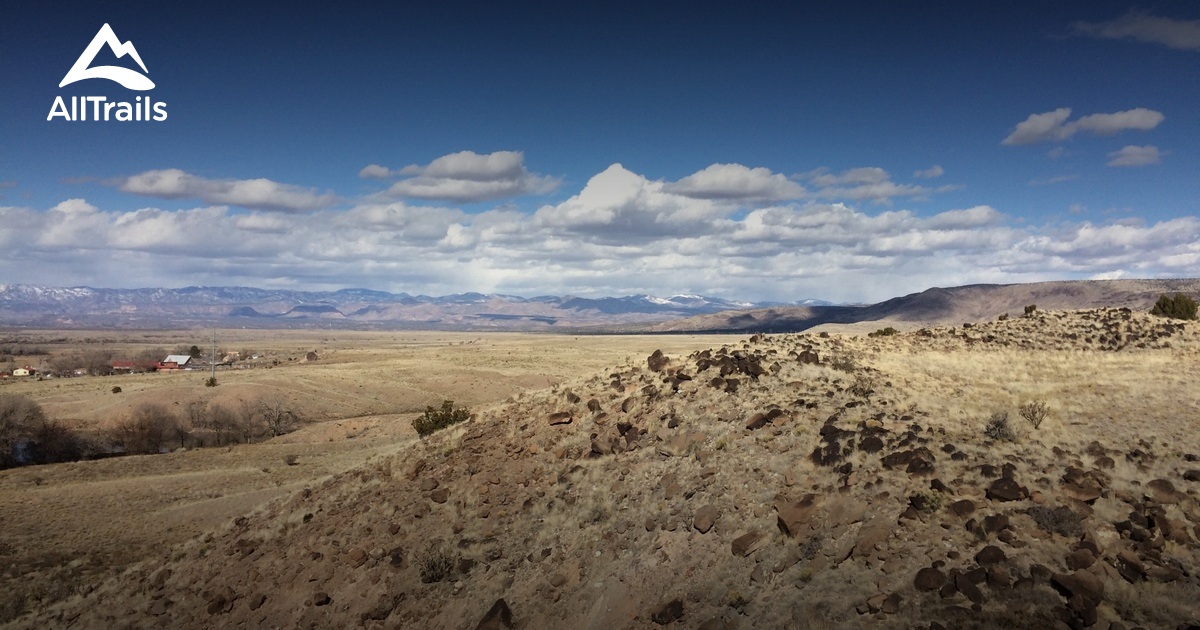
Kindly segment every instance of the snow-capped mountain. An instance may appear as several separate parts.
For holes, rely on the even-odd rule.
[[[377,324],[437,328],[498,328],[517,329],[659,322],[684,317],[769,306],[765,303],[755,303],[688,294],[661,297],[643,294],[620,297],[540,296],[530,298],[500,294],[464,293],[442,296],[413,295],[355,288],[332,291],[302,291],[240,287],[205,287],[122,289],[79,287],[62,288],[33,285],[0,285],[0,323],[15,325],[72,326],[112,325],[133,327],[211,323],[252,326],[298,325],[306,321],[370,325]],[[788,304],[792,305],[811,304],[812,300]]]

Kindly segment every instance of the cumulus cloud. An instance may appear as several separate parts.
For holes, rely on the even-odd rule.
[[[727,200],[747,202],[777,201],[803,198],[807,192],[803,187],[784,176],[763,167],[750,168],[739,164],[714,164],[698,172],[666,185],[663,189],[667,192],[700,199]]]
[[[148,171],[120,179],[113,182],[119,190],[138,195],[170,199],[198,199],[210,204],[227,204],[249,208],[284,211],[308,211],[331,206],[340,200],[331,193],[319,193],[314,189],[280,183],[267,179],[210,179],[190,174],[179,169],[162,169]]]
[[[1109,160],[1106,165],[1114,167],[1140,167],[1160,163],[1162,154],[1158,148],[1152,145],[1141,146],[1129,145],[1108,154]]]
[[[1083,131],[1099,135],[1110,135],[1127,130],[1137,130],[1146,131],[1154,128],[1164,120],[1164,114],[1145,108],[1138,108],[1110,114],[1094,114],[1082,117],[1072,122],[1066,122],[1071,114],[1071,108],[1062,107],[1050,112],[1030,115],[1026,120],[1018,123],[1012,132],[1002,141],[1003,145],[1018,145],[1065,140]]]
[[[1078,21],[1072,25],[1074,31],[1082,35],[1105,39],[1128,39],[1157,44],[1180,50],[1200,50],[1200,20],[1181,20],[1170,18],[1153,16],[1134,10],[1121,17],[1103,22],[1094,22]]]
[[[921,178],[930,179],[939,177],[943,175],[945,171],[941,166],[936,164],[927,169],[918,170],[914,172],[914,177]]]
[[[427,165],[410,165],[396,171],[377,164],[368,165],[359,172],[360,177],[379,179],[397,177],[405,177],[391,186],[385,194],[395,197],[456,202],[477,202],[535,194],[546,194],[554,191],[560,184],[559,179],[530,172],[525,168],[523,152],[514,151],[500,151],[482,155],[471,151],[462,151],[437,158]]]
[[[385,179],[393,175],[393,171],[392,171],[386,167],[376,164],[371,164],[361,169],[358,176],[362,178],[379,179]]]
[[[805,297],[868,302],[934,286],[979,282],[1012,282],[1084,277],[1120,273],[1141,276],[1193,276],[1200,273],[1200,218],[1190,216],[1156,222],[1067,223],[1040,225],[1019,221],[986,204],[923,214],[907,209],[872,211],[848,201],[827,201],[817,198],[766,204],[686,196],[665,183],[614,165],[595,175],[573,197],[530,213],[504,206],[473,214],[453,207],[412,205],[398,200],[366,201],[344,209],[319,209],[308,213],[248,212],[219,204],[174,211],[151,207],[125,211],[104,210],[83,199],[70,199],[46,209],[0,206],[0,263],[8,282],[104,286],[178,286],[192,284],[334,288],[352,286],[437,294],[474,290],[528,295],[561,294],[697,293],[745,299],[797,299]],[[883,169],[854,169],[840,173],[820,172],[807,178],[828,188],[878,185],[892,181]]]

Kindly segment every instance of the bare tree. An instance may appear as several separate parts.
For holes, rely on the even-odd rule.
[[[265,425],[269,435],[273,437],[283,435],[294,430],[300,422],[300,417],[280,398],[259,400],[256,411],[258,416]]]
[[[124,444],[128,453],[159,453],[169,438],[177,437],[179,420],[171,410],[161,404],[153,403],[144,403],[135,409],[127,420],[118,426],[115,432],[119,441]]]

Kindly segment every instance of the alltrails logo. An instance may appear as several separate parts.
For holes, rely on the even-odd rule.
[[[106,79],[113,81],[130,90],[145,91],[153,89],[156,85],[145,75],[149,72],[132,42],[121,42],[107,22],[101,28],[59,84],[60,88],[86,79]],[[105,96],[71,96],[69,102],[60,95],[53,102],[47,121],[60,117],[68,121],[163,121],[167,119],[166,102],[153,102],[149,95],[136,97],[133,102],[111,101]],[[128,55],[141,67],[143,74],[128,68],[116,66],[91,66],[96,56],[106,45],[118,59]]]

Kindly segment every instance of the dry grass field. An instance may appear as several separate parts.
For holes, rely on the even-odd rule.
[[[48,416],[76,428],[102,431],[125,419],[140,403],[155,402],[177,409],[194,400],[232,404],[266,398],[282,400],[307,420],[300,430],[259,443],[33,467],[0,472],[0,590],[8,594],[0,604],[0,619],[8,619],[20,609],[39,606],[87,589],[108,574],[177,545],[269,502],[379,456],[394,456],[416,438],[410,422],[427,406],[449,399],[471,407],[499,401],[524,390],[542,388],[665,347],[681,353],[723,342],[719,337],[576,337],[512,334],[385,333],[219,330],[220,348],[251,348],[269,358],[253,369],[218,369],[218,387],[204,387],[209,371],[138,374],[42,380],[12,379],[0,385],[0,394],[25,394],[42,405]],[[210,332],[85,332],[35,331],[21,334],[29,344],[63,353],[95,347],[111,349],[119,356],[133,356],[147,348],[173,348],[201,342]],[[318,353],[316,362],[303,360],[310,350]]]
[[[122,562],[100,559],[93,574],[75,576],[80,546],[31,573],[34,583],[58,574],[82,594],[51,593],[14,627],[188,627],[640,628],[979,627],[1172,627],[1200,622],[1200,436],[1200,391],[1193,385],[1200,362],[1200,328],[1117,308],[1078,312],[1037,312],[1029,317],[873,337],[821,332],[740,339],[507,337],[495,340],[485,367],[451,350],[468,339],[443,336],[425,351],[462,371],[544,381],[524,381],[475,404],[476,418],[419,440],[394,427],[413,415],[351,394],[326,405],[362,404],[363,413],[321,423],[260,445],[3,472],[5,535],[17,506],[39,506],[41,520],[82,512],[96,524],[96,509],[75,503],[99,496],[144,535],[124,574],[103,580]],[[326,379],[351,387],[355,371],[392,374],[395,383],[430,394],[438,363],[392,364],[338,336],[318,361],[244,376],[255,383],[310,396],[309,370],[328,370]],[[185,485],[157,496],[131,472],[142,467],[148,480],[194,476],[196,493],[170,504]],[[1049,413],[1036,428],[1022,416],[1021,405],[1043,401]],[[124,510],[117,491],[94,488],[123,488],[152,520]],[[51,536],[29,535],[47,553],[62,553]],[[83,540],[85,527],[64,525],[58,536]],[[474,373],[452,383],[469,388],[490,379]],[[300,448],[296,467],[280,461]],[[233,375],[217,389],[240,386]],[[1005,431],[992,420],[1007,414]]]

